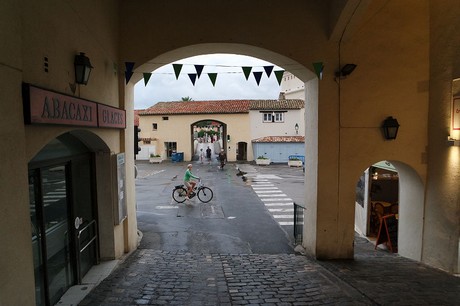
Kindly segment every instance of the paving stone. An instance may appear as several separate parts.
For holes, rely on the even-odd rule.
[[[79,305],[108,305],[112,306],[141,305],[287,305],[457,305],[460,289],[460,279],[446,273],[400,257],[393,254],[362,256],[352,261],[316,261],[303,256],[297,256],[290,254],[196,254],[143,249],[135,252],[85,298]]]

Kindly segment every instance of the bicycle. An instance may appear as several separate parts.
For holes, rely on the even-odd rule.
[[[203,185],[200,179],[194,189],[190,192],[189,197],[191,200],[196,194],[198,198],[202,203],[207,203],[212,200],[213,196],[213,192],[210,188]],[[187,188],[182,184],[180,185],[176,185],[173,190],[172,195],[173,199],[178,203],[183,203],[186,199],[187,192]]]

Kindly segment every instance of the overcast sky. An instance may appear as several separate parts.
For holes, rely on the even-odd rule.
[[[190,97],[193,101],[208,100],[258,99],[278,99],[280,87],[273,71],[268,78],[263,66],[274,65],[268,62],[251,57],[239,55],[219,54],[204,55],[187,58],[166,65],[154,71],[146,87],[143,79],[136,84],[134,90],[135,109],[144,109],[153,105],[158,102],[181,101],[183,97]],[[196,73],[194,65],[205,65],[200,78],[193,84],[188,75],[190,73]],[[178,80],[176,78],[172,64],[183,64]],[[242,67],[247,66],[253,67],[248,80],[246,80]],[[263,72],[262,77],[258,86],[253,74],[256,71]],[[218,73],[214,87],[207,73]],[[282,68],[275,66],[273,70],[282,70]]]

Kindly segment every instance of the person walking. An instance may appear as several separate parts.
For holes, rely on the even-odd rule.
[[[211,162],[211,150],[209,146],[208,146],[206,150],[206,158],[208,159],[209,165]]]
[[[191,171],[193,166],[191,165],[193,164],[188,164],[187,166],[187,170],[185,171],[184,180],[184,184],[187,188],[186,200],[189,201],[189,196],[194,187],[195,187],[196,183],[193,179],[201,179],[197,176],[193,175]]]
[[[227,160],[227,156],[224,150],[223,148],[219,154],[220,165],[220,169],[223,170],[225,163]]]

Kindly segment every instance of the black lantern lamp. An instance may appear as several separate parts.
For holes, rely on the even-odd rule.
[[[296,134],[298,134],[299,126],[296,122],[295,127]]]
[[[93,68],[88,57],[82,52],[80,52],[80,54],[75,56],[74,67],[75,65],[75,80],[77,84],[80,84],[87,85],[89,78],[92,67]]]
[[[337,77],[335,78],[345,78],[353,72],[357,66],[356,64],[345,64],[340,70],[336,72],[335,76]]]
[[[399,127],[400,126],[397,120],[394,118],[390,116],[383,122],[382,127],[385,139],[388,140],[392,140],[396,139]]]

